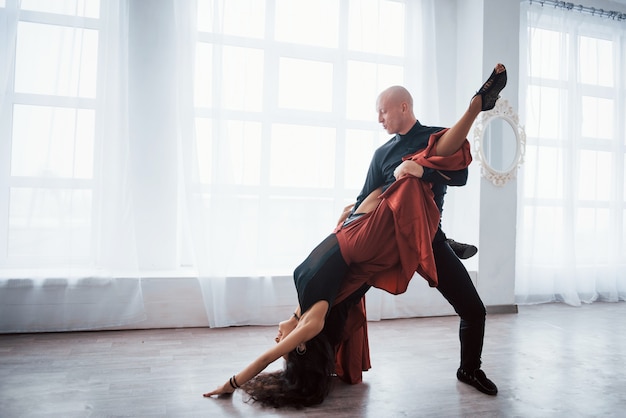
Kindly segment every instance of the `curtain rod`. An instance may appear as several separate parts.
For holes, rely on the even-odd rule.
[[[539,4],[543,7],[545,5],[557,8],[569,10],[569,11],[574,10],[582,13],[589,14],[600,17],[604,17],[615,20],[622,21],[626,20],[626,13],[615,11],[611,11],[598,8],[581,5],[575,5],[574,3],[562,1],[544,0],[528,0],[531,5],[535,2]]]

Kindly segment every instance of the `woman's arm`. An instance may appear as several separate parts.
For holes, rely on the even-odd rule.
[[[235,388],[244,384],[261,372],[270,364],[285,355],[294,350],[298,345],[311,339],[322,331],[328,306],[328,301],[319,301],[312,306],[301,318],[294,330],[278,342],[277,345],[268,350],[228,381],[221,386],[210,392],[204,394],[203,397],[209,397],[215,395],[225,394],[234,392]]]
[[[270,364],[282,356],[295,348],[297,344],[290,349],[288,349],[290,345],[286,338],[276,346],[264,353],[240,372],[236,374],[227,382],[221,386],[210,392],[203,394],[204,397],[209,397],[213,395],[218,395],[232,393],[238,387],[254,377],[266,368]]]

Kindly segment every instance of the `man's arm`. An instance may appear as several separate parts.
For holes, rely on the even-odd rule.
[[[467,183],[468,173],[468,168],[456,171],[448,171],[438,170],[426,167],[424,166],[423,171],[422,179],[429,182],[434,183],[444,184],[450,186],[463,186]]]
[[[406,175],[411,175],[420,178],[425,181],[433,183],[444,184],[450,186],[462,186],[466,184],[468,175],[468,168],[456,171],[448,171],[438,170],[422,166],[416,162],[411,160],[405,160],[398,166],[394,172],[396,179],[400,178]]]

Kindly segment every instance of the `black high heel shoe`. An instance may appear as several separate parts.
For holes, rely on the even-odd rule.
[[[499,94],[507,84],[507,74],[506,69],[499,73],[494,69],[489,78],[474,96],[480,95],[482,98],[482,103],[481,110],[485,111],[493,109],[497,100],[500,98]]]

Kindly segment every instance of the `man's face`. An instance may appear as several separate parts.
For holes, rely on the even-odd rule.
[[[402,103],[391,99],[388,95],[381,95],[377,101],[378,120],[389,135],[398,133],[401,127],[403,119],[403,110]]]

